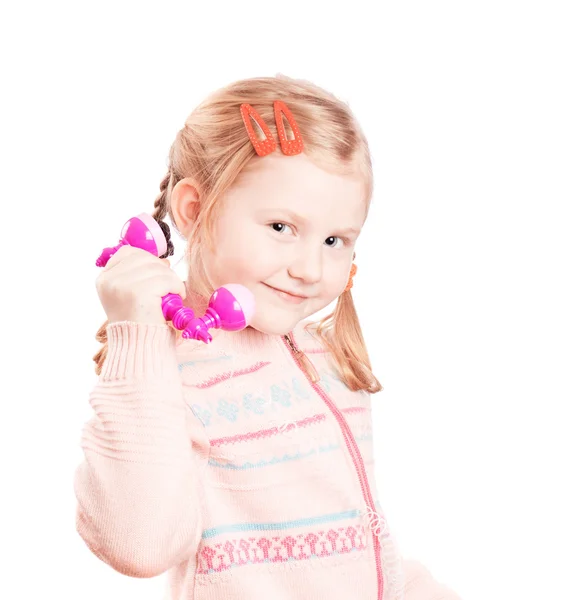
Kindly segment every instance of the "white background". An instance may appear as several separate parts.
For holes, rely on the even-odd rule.
[[[74,470],[83,457],[79,443],[82,425],[92,415],[87,399],[95,380],[92,357],[100,346],[93,336],[105,317],[96,295],[94,261],[103,247],[117,243],[122,223],[135,214],[152,211],[171,142],[189,112],[210,92],[242,77],[285,75],[311,80],[347,101],[369,136],[376,178],[373,208],[356,248],[358,269],[353,291],[375,372],[385,389],[372,397],[379,497],[403,553],[425,563],[436,577],[468,600],[571,598],[570,568],[569,419],[571,360],[570,276],[571,56],[569,5],[564,2],[451,1],[374,3],[354,0],[340,5],[325,2],[247,3],[35,2],[3,7],[0,17],[2,77],[1,144],[3,256],[2,414],[2,547],[7,554],[0,583],[0,598],[159,599],[167,578],[135,579],[119,574],[91,554],[75,530]],[[184,242],[175,237],[178,258]]]

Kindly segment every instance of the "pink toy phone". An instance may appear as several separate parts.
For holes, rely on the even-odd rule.
[[[201,317],[196,317],[192,309],[183,306],[181,295],[169,293],[162,298],[162,311],[166,320],[171,321],[176,329],[183,331],[182,337],[186,339],[197,339],[207,343],[213,340],[208,328],[220,328],[230,331],[238,331],[248,326],[254,313],[255,302],[252,292],[244,286],[239,284],[229,283],[215,290],[211,297],[205,314]],[[146,250],[160,258],[167,250],[167,242],[161,227],[153,217],[146,213],[141,214],[128,220],[123,227],[120,241],[115,247],[106,247],[96,261],[96,266],[104,267],[112,255],[123,245],[128,245]]]

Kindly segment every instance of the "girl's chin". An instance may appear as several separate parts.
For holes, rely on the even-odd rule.
[[[289,318],[284,317],[280,319],[272,310],[272,318],[266,318],[265,315],[254,315],[250,324],[251,327],[263,333],[270,335],[285,335],[291,331],[303,317],[297,317],[292,314]]]

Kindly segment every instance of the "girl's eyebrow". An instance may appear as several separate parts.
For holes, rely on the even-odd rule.
[[[258,212],[263,213],[277,213],[282,214],[291,220],[299,222],[303,224],[308,224],[309,220],[295,213],[289,209],[281,208],[274,208],[270,209],[265,209]],[[345,228],[339,228],[335,230],[339,233],[346,234],[353,234],[358,235],[360,232],[360,228],[347,227]]]

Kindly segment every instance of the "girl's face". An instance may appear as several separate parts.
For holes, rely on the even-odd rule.
[[[215,226],[215,252],[211,255],[205,248],[204,266],[216,288],[226,283],[240,283],[253,291],[257,308],[250,326],[265,333],[282,335],[292,330],[298,322],[330,304],[343,292],[348,280],[356,240],[367,217],[363,183],[355,179],[329,173],[317,167],[303,154],[287,156],[278,152],[264,157],[254,157],[223,199],[224,207]],[[296,298],[278,293],[276,289],[306,297]]]

